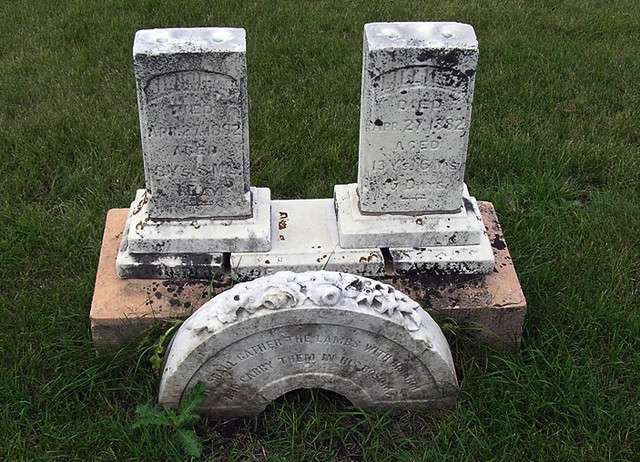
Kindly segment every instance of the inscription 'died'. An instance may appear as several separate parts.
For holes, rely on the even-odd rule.
[[[248,188],[244,183],[244,128],[239,89],[235,79],[222,74],[205,71],[183,71],[159,75],[149,80],[145,88],[147,122],[145,143],[154,160],[148,163],[149,183],[154,194],[173,197],[178,201],[196,205],[213,201],[220,189],[226,189],[231,197],[242,197]],[[180,181],[165,181],[173,178]]]

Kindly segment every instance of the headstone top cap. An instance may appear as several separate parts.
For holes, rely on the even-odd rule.
[[[173,28],[140,30],[136,31],[133,50],[133,55],[151,55],[179,53],[197,53],[210,51],[221,52],[244,52],[246,48],[246,34],[243,28],[235,28],[214,27],[210,28]]]
[[[415,47],[420,48],[425,47],[446,48],[450,47],[461,48],[478,49],[478,42],[473,27],[468,24],[453,22],[391,22],[387,23],[370,23],[365,25],[365,35],[370,49],[382,49],[404,47]]]

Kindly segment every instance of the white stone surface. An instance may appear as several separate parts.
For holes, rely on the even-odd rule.
[[[130,278],[207,278],[228,268],[237,280],[250,280],[280,271],[333,270],[368,276],[428,272],[491,272],[494,259],[475,200],[467,192],[463,177],[478,49],[472,26],[455,23],[374,23],[365,27],[358,185],[336,185],[334,199],[271,201],[269,189],[249,187],[245,30],[217,28],[140,30],[135,36],[134,59],[147,190],[140,190],[132,205],[116,263],[118,276]]]
[[[417,303],[388,285],[354,275],[323,271],[303,273],[283,272],[238,285],[214,298],[185,321],[174,338],[166,359],[159,395],[160,405],[177,408],[183,395],[199,381],[205,384],[207,398],[198,411],[216,418],[230,418],[258,414],[271,401],[285,393],[300,388],[323,388],[343,395],[355,405],[368,409],[381,409],[393,407],[433,408],[450,406],[455,400],[458,386],[449,346],[437,324]]]
[[[467,246],[479,244],[485,232],[484,225],[475,198],[470,196],[466,187],[463,188],[463,194],[458,213],[442,214],[402,215],[386,214],[366,215],[361,213],[358,206],[357,184],[336,185],[334,191],[338,230],[340,245],[344,248],[373,248],[455,246]]]
[[[245,30],[230,28],[182,28],[143,30],[136,33],[133,49],[146,184],[149,195],[148,211],[151,217],[160,219],[193,218],[246,218],[252,215],[249,171],[248,105],[246,75]]]
[[[270,190],[266,188],[251,188],[253,200],[253,216],[245,219],[226,219],[154,220],[149,216],[146,190],[139,190],[130,210],[131,224],[128,235],[129,252],[136,254],[159,254],[269,251],[271,244],[271,233]]]
[[[134,217],[130,210],[128,214],[115,264],[117,277],[131,279],[211,279],[214,275],[223,271],[223,254],[216,252],[201,253],[197,254],[192,253],[170,254],[155,252],[147,254],[138,254],[130,253],[128,238]]]
[[[487,274],[493,272],[495,263],[493,251],[489,240],[485,232],[481,238],[481,242],[477,245],[429,247],[421,248],[389,248],[394,270],[397,275],[409,275],[460,274]]]
[[[340,247],[333,201],[329,199],[314,199],[312,200],[275,200],[271,202],[271,234],[272,238],[271,249],[266,252],[242,253],[232,252],[230,265],[233,278],[244,281],[286,270],[290,271],[327,270],[348,272],[362,275],[375,276],[384,275],[384,260],[379,248],[357,249],[347,249]]]
[[[397,213],[401,214],[458,213],[462,198],[464,177],[475,76],[478,58],[478,44],[473,29],[470,25],[446,22],[438,23],[374,23],[365,25],[364,44],[358,186],[360,197],[360,209],[365,213]]]

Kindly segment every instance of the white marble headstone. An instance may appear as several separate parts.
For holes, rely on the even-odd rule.
[[[335,185],[334,199],[271,201],[269,188],[250,187],[249,174],[245,30],[226,28],[161,29],[137,31],[133,52],[147,189],[139,191],[131,207],[116,263],[117,275],[129,278],[170,277],[211,277],[218,271],[228,271],[243,281],[282,270],[328,269],[370,276],[392,271],[416,274],[434,271],[449,273],[485,273],[493,270],[494,258],[475,199],[469,195],[463,182],[478,46],[472,26],[455,23],[375,23],[365,25],[358,184]]]
[[[166,360],[159,395],[160,404],[176,408],[188,390],[199,382],[205,383],[207,399],[199,410],[215,418],[228,418],[258,414],[271,401],[285,393],[300,388],[323,388],[342,394],[355,405],[370,409],[397,407],[429,408],[450,406],[456,400],[458,384],[449,346],[437,324],[416,302],[387,284],[355,275],[325,271],[301,273],[282,272],[237,285],[214,298],[186,320],[175,336]]]
[[[473,28],[466,24],[443,22],[421,22],[417,23],[373,23],[365,25],[358,187],[360,209],[364,213],[379,214],[384,213],[409,214],[436,213],[459,213],[462,205],[463,185],[475,75],[478,58],[478,44]]]
[[[149,217],[161,219],[210,218],[250,218],[252,211],[249,172],[248,104],[246,80],[245,30],[236,28],[179,28],[142,30],[136,33],[133,51],[147,192]]]

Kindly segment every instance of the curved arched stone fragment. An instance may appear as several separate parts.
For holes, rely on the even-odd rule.
[[[323,271],[301,273],[283,272],[238,285],[212,299],[184,322],[174,338],[167,357],[160,387],[159,404],[177,408],[184,394],[200,381],[205,384],[207,398],[198,411],[216,418],[228,418],[258,414],[273,400],[290,391],[301,388],[322,388],[341,394],[357,406],[367,409],[380,409],[393,407],[436,408],[449,406],[455,401],[458,385],[449,346],[438,325],[416,302],[387,284],[351,274]]]

